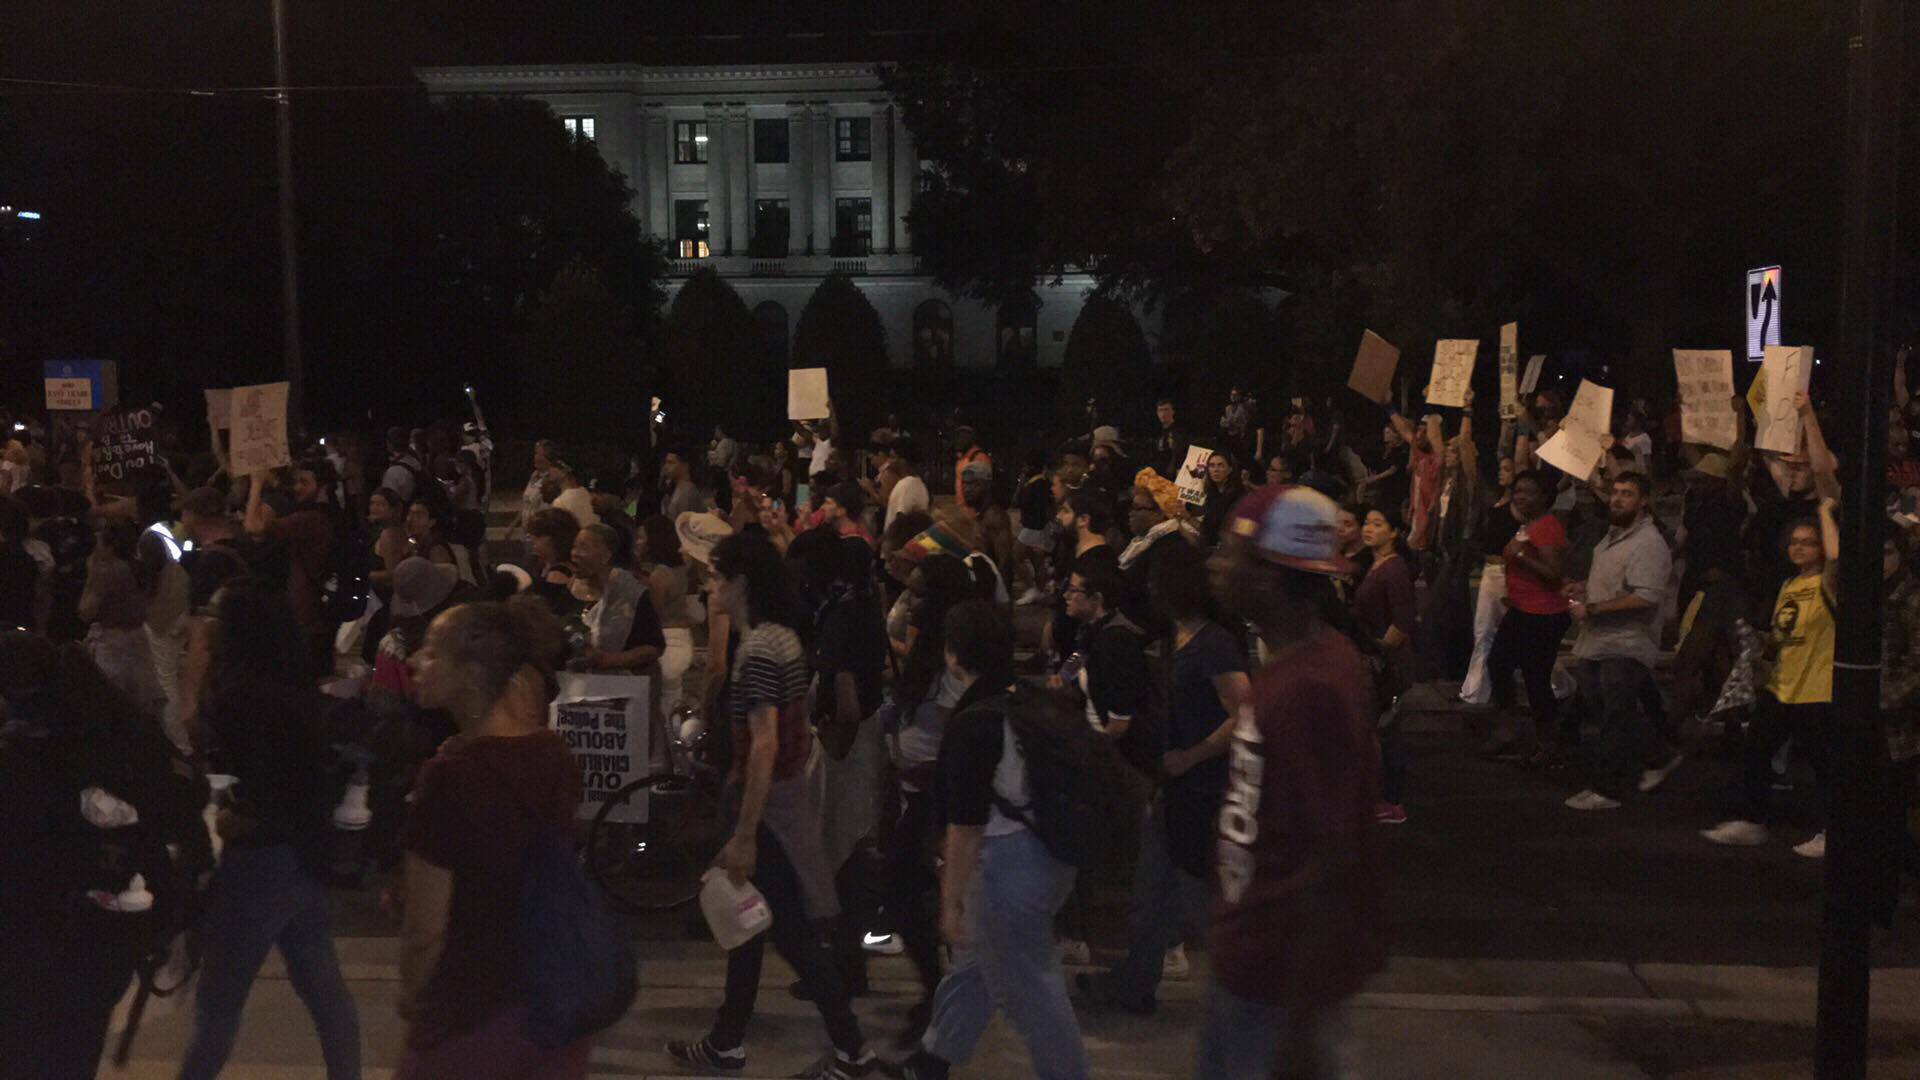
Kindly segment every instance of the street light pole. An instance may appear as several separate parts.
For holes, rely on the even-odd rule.
[[[1847,109],[1838,364],[1842,426],[1858,440],[1846,448],[1849,469],[1844,497],[1828,786],[1831,792],[1824,879],[1815,1057],[1820,1080],[1859,1080],[1866,1075],[1872,919],[1875,901],[1876,815],[1888,811],[1877,805],[1885,755],[1879,711],[1884,475],[1892,358],[1881,315],[1892,277],[1897,201],[1897,159],[1901,98],[1902,0],[1857,0],[1857,19],[1848,46]]]
[[[283,359],[288,386],[287,417],[289,431],[303,429],[304,375],[300,329],[297,245],[293,179],[290,98],[285,26],[284,0],[270,0],[275,54],[276,94],[277,157],[279,197],[279,225],[282,267],[283,339]]]

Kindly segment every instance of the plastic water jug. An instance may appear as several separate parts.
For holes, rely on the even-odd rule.
[[[723,949],[731,950],[744,944],[771,926],[772,914],[763,896],[751,882],[735,885],[725,871],[711,867],[705,872],[700,898],[701,908],[715,940]]]

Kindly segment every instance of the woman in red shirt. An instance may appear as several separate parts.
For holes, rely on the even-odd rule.
[[[1487,671],[1497,709],[1509,720],[1484,750],[1490,756],[1518,755],[1543,762],[1548,755],[1537,747],[1539,731],[1555,732],[1556,700],[1551,687],[1551,675],[1560,644],[1571,623],[1566,600],[1560,595],[1562,558],[1568,543],[1562,524],[1549,512],[1549,482],[1538,470],[1526,470],[1516,476],[1509,503],[1520,525],[1504,551],[1509,609],[1500,624],[1490,652]],[[1522,672],[1531,713],[1523,722],[1515,713],[1514,669]]]

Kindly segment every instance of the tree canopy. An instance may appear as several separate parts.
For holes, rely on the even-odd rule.
[[[826,277],[813,293],[799,316],[794,333],[791,365],[794,369],[820,367],[828,369],[829,388],[839,417],[854,430],[867,431],[878,421],[879,397],[888,388],[889,370],[885,331],[878,312],[849,276],[836,273]]]

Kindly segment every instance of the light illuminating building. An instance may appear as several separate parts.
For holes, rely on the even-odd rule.
[[[678,66],[618,64],[545,64],[419,68],[416,73],[436,100],[461,95],[518,96],[544,101],[577,136],[592,140],[635,190],[633,210],[645,231],[666,241],[672,258],[669,302],[687,275],[711,265],[737,289],[769,341],[786,343],[802,309],[822,278],[835,271],[849,274],[881,314],[892,364],[901,367],[943,360],[964,367],[1057,366],[1092,280],[1083,274],[1036,284],[1037,307],[1011,303],[995,307],[947,294],[917,269],[909,221],[921,167],[900,108],[887,97],[871,64],[852,62]]]

